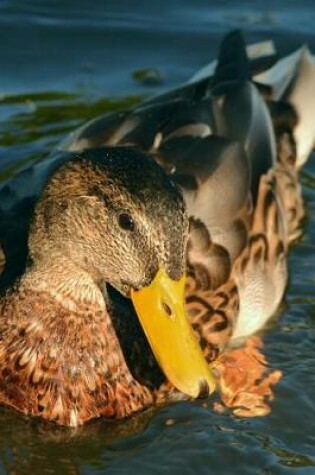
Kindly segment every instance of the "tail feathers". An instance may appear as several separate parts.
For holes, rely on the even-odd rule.
[[[247,55],[244,40],[240,30],[234,30],[226,36],[222,42],[219,54],[219,57],[212,84],[215,89],[220,88],[227,83],[236,81],[239,82],[250,80],[252,80],[250,64]],[[217,89],[214,93],[218,93]]]

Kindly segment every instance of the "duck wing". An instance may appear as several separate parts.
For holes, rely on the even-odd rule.
[[[171,100],[158,102],[145,103],[133,110],[111,114],[96,118],[69,136],[69,138],[61,144],[60,148],[75,151],[107,145],[134,145],[147,152],[156,147],[156,137],[160,136],[163,140],[171,135],[182,134],[204,136],[210,133],[213,126],[213,120],[209,100],[201,100],[197,101],[192,98],[172,98]]]
[[[250,65],[247,57],[243,38],[240,32],[236,31],[226,36],[221,46],[218,63],[212,83],[212,109],[216,126],[215,133],[228,139],[240,142],[245,148],[251,168],[251,189],[254,202],[256,203],[260,177],[265,173],[276,163],[276,143],[271,119],[267,108],[259,92],[252,81]]]
[[[202,138],[190,136],[172,138],[163,142],[155,154],[156,159],[165,169],[170,171],[172,179],[181,187],[187,207],[189,216],[202,222],[210,235],[212,240],[227,250],[232,260],[239,254],[245,245],[249,220],[248,206],[250,206],[250,197],[249,193],[250,181],[250,170],[246,154],[242,146],[237,142],[214,136],[209,136]]]

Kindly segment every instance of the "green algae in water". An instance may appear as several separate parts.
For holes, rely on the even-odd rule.
[[[34,146],[39,143],[41,150],[17,161],[13,160],[0,173],[0,181],[6,180],[29,163],[33,163],[43,158],[57,146],[59,141],[81,124],[100,115],[131,108],[140,103],[145,97],[138,95],[134,95],[118,98],[101,98],[93,99],[77,94],[71,94],[52,91],[54,92],[43,92],[2,97],[0,101],[0,118],[1,116],[1,108],[9,105],[11,109],[10,115],[1,123],[0,134],[0,147],[7,148],[14,152],[14,147],[30,144]]]

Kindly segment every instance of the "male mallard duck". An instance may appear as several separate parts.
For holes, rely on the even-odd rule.
[[[153,403],[155,397],[152,388],[137,381],[129,370],[114,328],[116,316],[110,317],[112,309],[107,301],[105,281],[126,297],[131,297],[152,350],[168,378],[178,389],[191,396],[207,395],[214,387],[213,379],[185,315],[184,306],[184,271],[188,221],[180,192],[156,163],[138,151],[117,147],[89,151],[66,161],[51,177],[37,205],[29,235],[29,251],[30,263],[23,277],[0,301],[1,326],[0,333],[0,401],[27,414],[39,415],[65,425],[75,426],[97,416],[124,417]],[[147,347],[143,344],[139,357],[153,359]]]
[[[297,122],[294,110],[287,104],[274,103],[266,84],[255,87],[240,33],[233,33],[224,40],[214,75],[200,79],[150,101],[135,109],[95,119],[70,137],[62,147],[73,152],[68,159],[62,154],[27,170],[13,183],[2,189],[2,197],[8,201],[21,190],[19,183],[47,175],[48,184],[36,208],[29,241],[31,264],[18,284],[2,300],[2,314],[5,321],[1,345],[3,368],[0,400],[25,412],[40,415],[66,425],[76,425],[100,415],[121,417],[167,397],[180,397],[174,387],[194,397],[214,389],[213,379],[185,322],[182,333],[169,330],[175,316],[183,321],[183,272],[187,260],[186,308],[206,360],[213,365],[223,402],[241,415],[265,414],[268,410],[263,398],[272,398],[270,384],[276,383],[280,376],[279,371],[265,377],[265,361],[259,351],[260,340],[249,337],[261,329],[280,305],[287,281],[286,256],[289,243],[298,236],[303,209],[297,177],[294,128]],[[130,296],[155,356],[171,384],[164,383],[127,296]],[[2,237],[6,255],[10,257],[11,230],[8,226]],[[179,192],[172,182],[181,188],[189,218],[189,235],[186,248],[187,219]],[[14,277],[8,264],[4,274],[5,283]],[[5,223],[9,214],[7,208],[3,213]],[[272,120],[277,127],[275,137]],[[268,97],[268,107],[262,99]]]

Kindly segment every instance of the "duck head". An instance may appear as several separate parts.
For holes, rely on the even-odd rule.
[[[170,180],[166,174],[151,158],[129,147],[114,147],[88,150],[70,159],[57,170],[49,181],[37,206],[29,238],[30,255],[35,265],[49,256],[54,260],[54,255],[63,256],[65,260],[91,277],[95,285],[110,284],[126,297],[131,298],[140,322],[155,356],[162,370],[175,387],[194,398],[214,390],[213,378],[189,324],[185,311],[185,276],[186,244],[188,233],[188,221],[183,199],[177,187]]]

